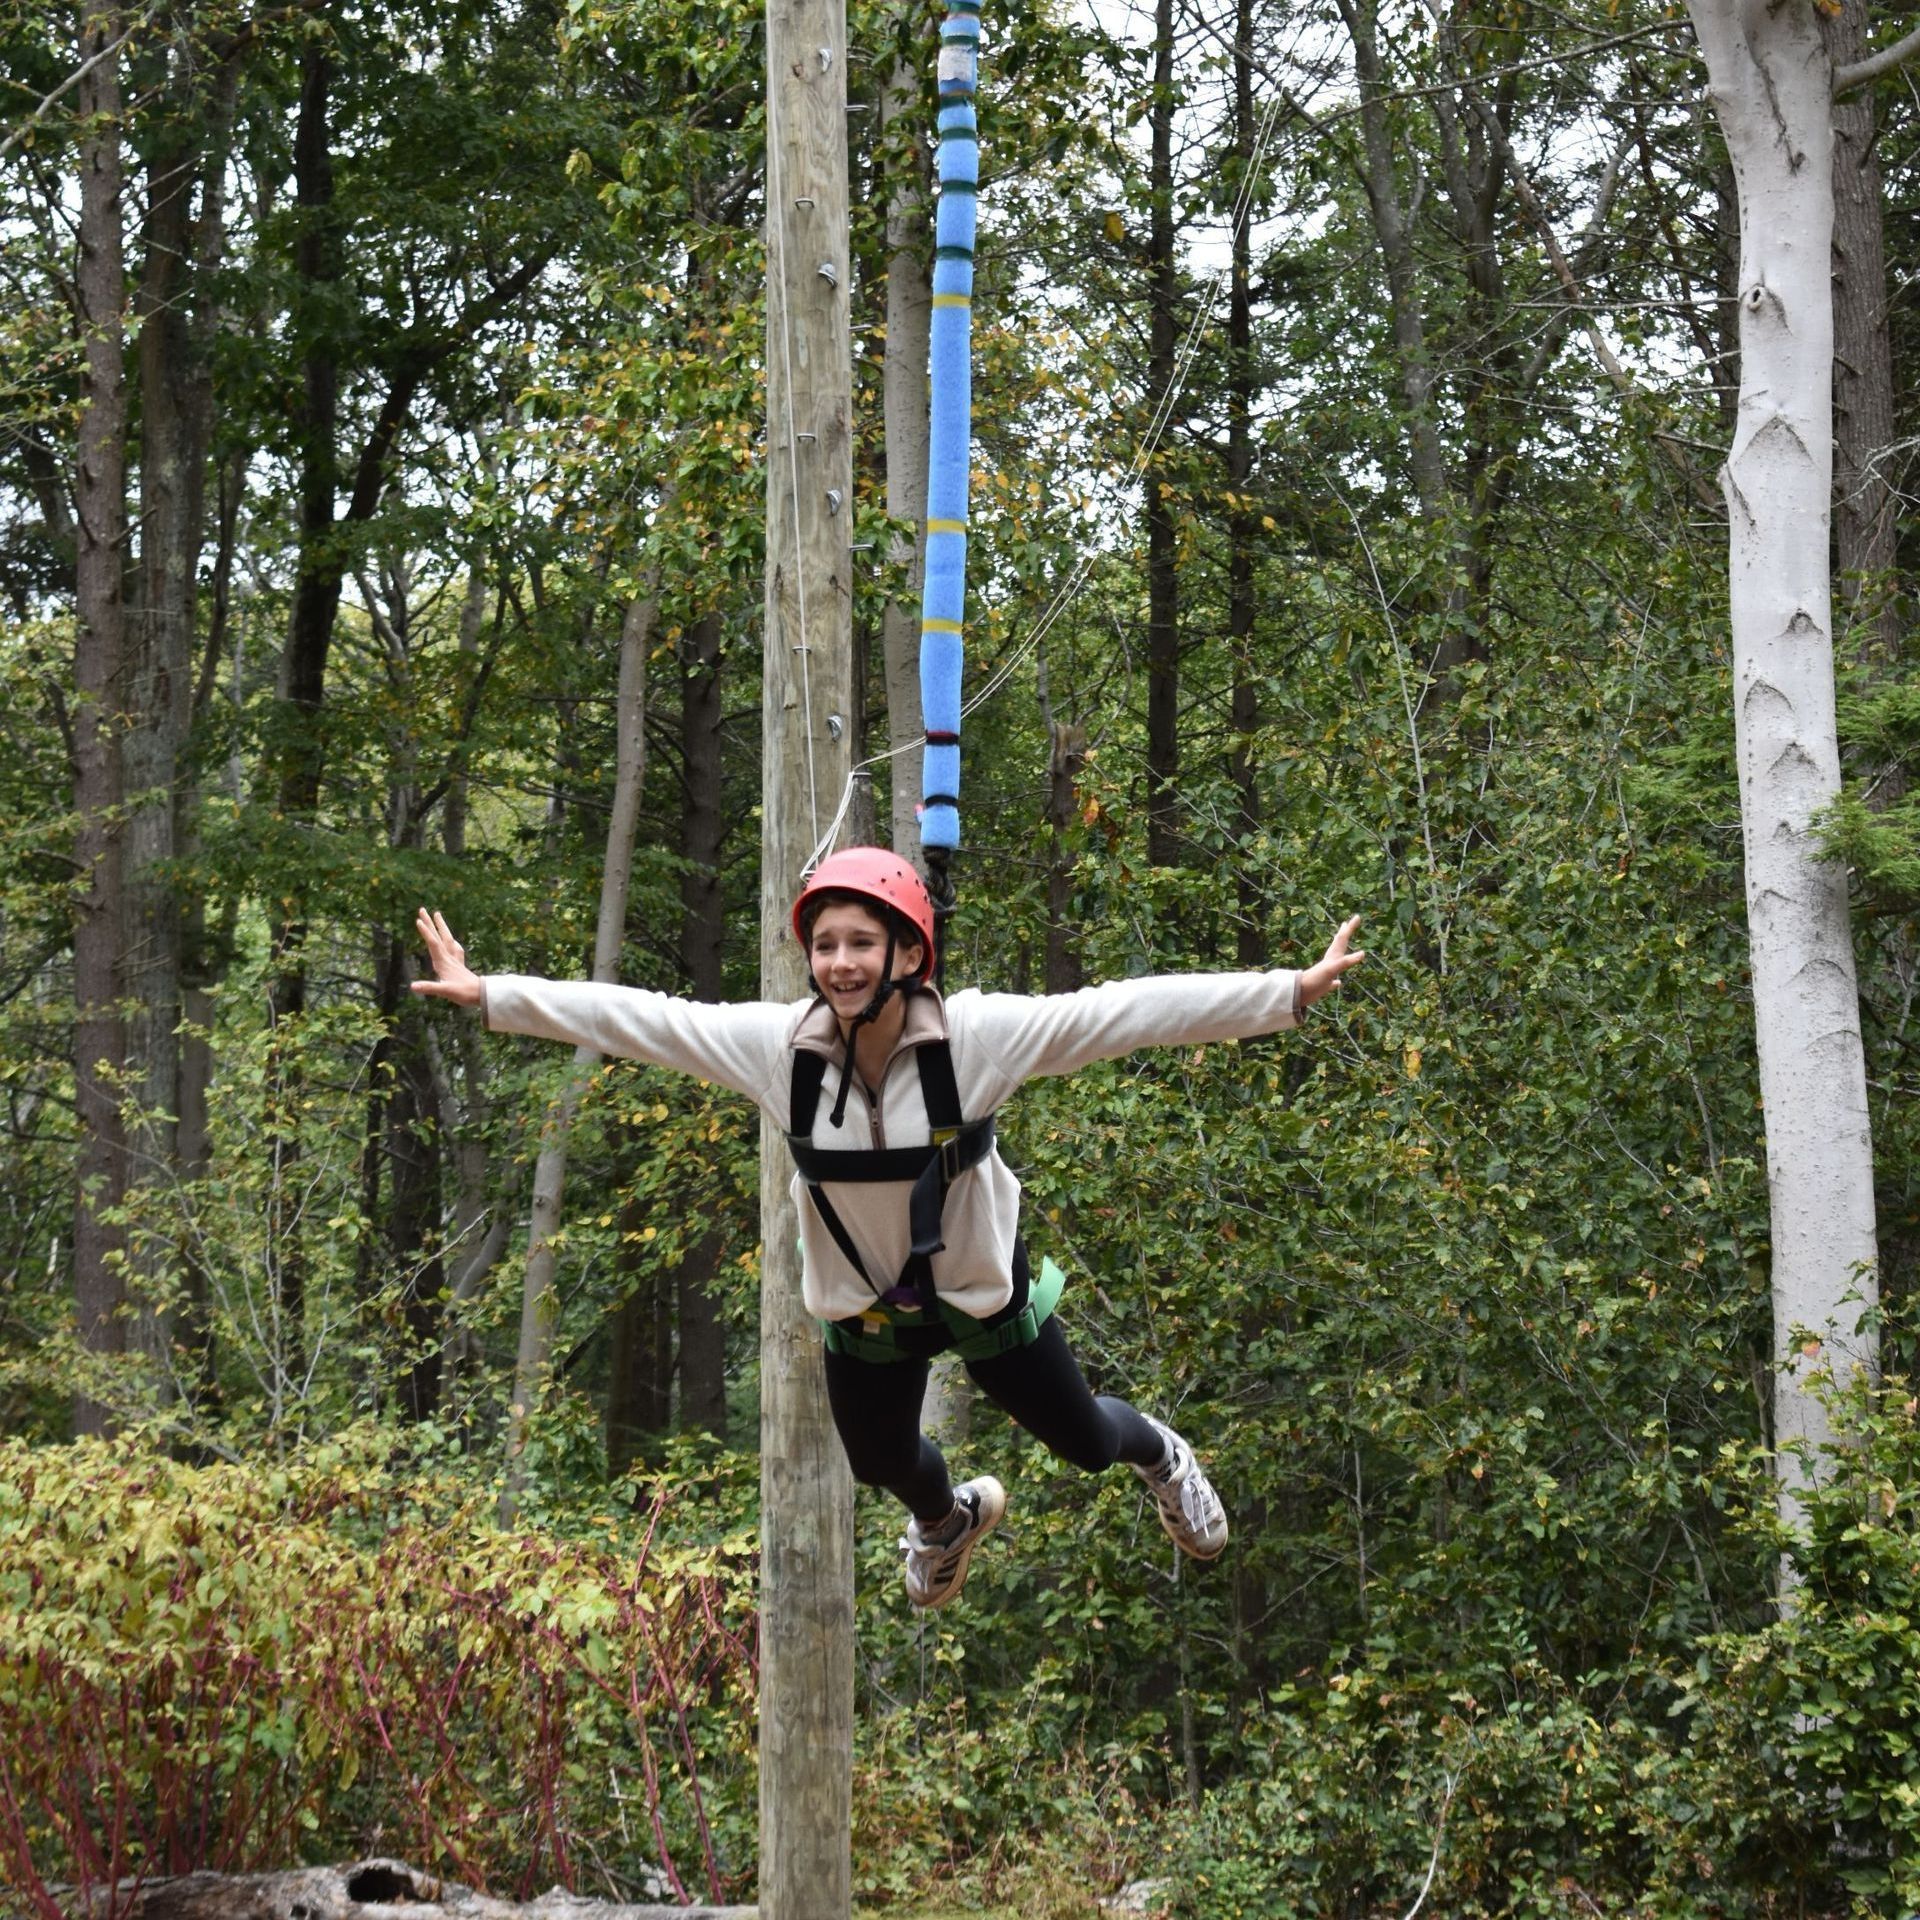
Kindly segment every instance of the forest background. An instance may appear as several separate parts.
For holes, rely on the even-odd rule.
[[[1836,106],[1836,632],[1847,792],[1827,828],[1852,892],[1880,1227],[1879,1381],[1834,1386],[1845,1441],[1796,1535],[1774,1518],[1769,1230],[1735,780],[1720,463],[1738,389],[1733,184],[1685,17],[1646,5],[1266,8],[1191,0],[1090,18],[1024,0],[988,18],[965,851],[947,981],[1042,992],[1147,970],[1300,963],[1356,908],[1373,958],[1301,1035],[1128,1059],[1028,1090],[1001,1123],[1090,1371],[1179,1420],[1228,1496],[1236,1544],[1216,1569],[1173,1564],[1130,1480],[1095,1492],[985,1414],[964,1454],[1016,1488],[1015,1516],[952,1616],[908,1616],[885,1500],[862,1495],[855,1871],[865,1899],[995,1898],[1058,1913],[1149,1871],[1193,1914],[1662,1913],[1907,1912],[1920,1897],[1920,1547],[1914,1524],[1916,697],[1906,677],[1920,121],[1898,69]],[[0,1591],[0,1885],[49,1916],[54,1883],[389,1851],[496,1886],[751,1893],[757,1222],[751,1116],[730,1096],[626,1064],[592,1071],[411,1002],[413,908],[446,910],[481,968],[578,976],[591,966],[622,772],[640,781],[618,976],[711,999],[752,995],[757,974],[765,118],[761,21],[718,0],[300,0],[56,11],[8,0],[0,376],[0,1086]],[[934,15],[862,4],[852,15],[858,739],[881,755],[917,724],[888,656],[915,574],[883,392],[924,258]],[[854,820],[911,833],[912,755],[877,761]],[[1820,17],[1836,67],[1862,58],[1870,23],[1851,5]],[[534,1175],[565,1129],[565,1198]]]

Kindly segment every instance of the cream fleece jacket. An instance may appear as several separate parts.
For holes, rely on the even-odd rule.
[[[1299,975],[1278,971],[1145,977],[1048,997],[923,989],[909,998],[904,1030],[875,1090],[856,1080],[841,1129],[830,1124],[844,1051],[830,1009],[820,1002],[701,1004],[642,989],[496,974],[483,979],[482,1013],[489,1030],[548,1038],[681,1071],[743,1093],[784,1132],[790,1120],[792,1051],[804,1047],[831,1060],[815,1116],[813,1143],[822,1151],[925,1145],[931,1134],[912,1049],[942,1036],[949,1040],[962,1112],[969,1121],[994,1113],[1027,1078],[1060,1074],[1149,1045],[1197,1044],[1272,1033],[1299,1024]],[[935,1283],[946,1302],[982,1319],[1008,1304],[1021,1187],[997,1151],[953,1183],[942,1220],[946,1250],[934,1258]],[[827,1182],[826,1192],[881,1291],[893,1283],[909,1256],[909,1232],[904,1186]],[[796,1175],[793,1184],[804,1249],[803,1297],[808,1311],[821,1319],[846,1319],[873,1303],[874,1292],[836,1246]]]

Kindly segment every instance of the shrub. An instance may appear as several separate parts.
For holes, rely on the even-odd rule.
[[[76,1881],[83,1896],[152,1874],[276,1867],[345,1847],[385,1844],[469,1882],[598,1879],[617,1888],[651,1851],[680,1892],[683,1860],[695,1856],[711,1897],[750,1864],[721,1858],[708,1800],[751,1792],[752,1569],[744,1543],[685,1552],[663,1542],[664,1498],[631,1515],[599,1515],[600,1543],[496,1532],[478,1495],[452,1481],[406,1476],[380,1442],[360,1438],[279,1467],[188,1467],[128,1447],[0,1448],[0,1868],[52,1920],[54,1881]]]
[[[1862,1912],[1909,1914],[1920,1907],[1920,1493],[1920,1398],[1912,1381],[1892,1379],[1878,1389],[1862,1383],[1834,1400],[1838,1438],[1826,1483],[1806,1492],[1804,1522],[1789,1532],[1766,1505],[1755,1505],[1749,1525],[1761,1546],[1790,1556],[1796,1578],[1792,1604],[1779,1621],[1757,1632],[1714,1639],[1685,1683],[1696,1748],[1721,1772],[1746,1782],[1726,1838],[1777,1873],[1785,1861],[1803,1875],[1838,1881]]]

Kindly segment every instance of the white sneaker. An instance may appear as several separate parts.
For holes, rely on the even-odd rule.
[[[972,1551],[1005,1515],[1006,1495],[1000,1482],[991,1476],[980,1476],[954,1489],[957,1506],[967,1512],[967,1521],[952,1538],[944,1540],[925,1536],[918,1521],[911,1521],[901,1545],[905,1552],[905,1583],[910,1602],[918,1609],[940,1609],[958,1596],[965,1583]]]
[[[1169,1425],[1148,1417],[1167,1444],[1167,1459],[1157,1467],[1133,1467],[1154,1495],[1162,1527],[1182,1551],[1197,1560],[1208,1561],[1218,1557],[1228,1543],[1228,1523],[1224,1508],[1189,1446]]]

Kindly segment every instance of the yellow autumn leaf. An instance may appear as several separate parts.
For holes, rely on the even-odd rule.
[[[1422,1064],[1422,1053],[1418,1047],[1408,1047],[1404,1054],[1404,1064],[1407,1077],[1416,1078],[1420,1076]]]

